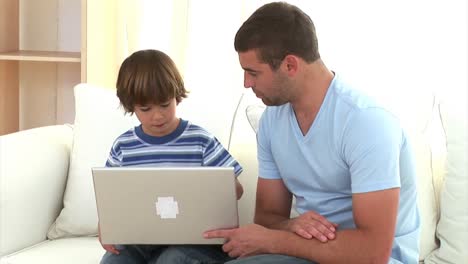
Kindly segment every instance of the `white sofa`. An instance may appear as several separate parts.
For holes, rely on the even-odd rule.
[[[76,116],[74,125],[58,125],[28,130],[0,137],[0,264],[54,263],[98,263],[104,252],[95,236],[97,219],[89,167],[103,165],[110,145],[115,136],[135,123],[134,117],[123,116],[113,91],[84,84],[75,87]],[[468,263],[468,212],[467,199],[468,181],[466,173],[466,115],[443,109],[431,96],[422,98],[414,112],[402,114],[402,118],[407,126],[413,139],[417,157],[419,200],[422,218],[421,249],[421,263]],[[239,104],[239,109],[233,122],[230,118],[218,120],[225,131],[211,131],[216,135],[223,133],[229,135],[228,140],[221,140],[225,146],[230,145],[230,151],[245,168],[240,179],[246,191],[239,205],[241,223],[252,222],[257,172],[255,133],[252,129],[262,109],[250,94],[246,92]],[[232,117],[232,111],[227,110],[227,116]],[[234,98],[234,106],[240,98]],[[205,122],[211,122],[208,117]]]

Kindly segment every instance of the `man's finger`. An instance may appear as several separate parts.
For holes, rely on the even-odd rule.
[[[203,234],[204,238],[228,238],[232,232],[232,229],[226,229],[222,230],[216,230],[208,231]]]
[[[299,229],[296,231],[296,235],[297,234],[306,239],[310,239],[314,237],[308,232],[303,229]]]
[[[239,252],[236,250],[232,250],[228,252],[226,252],[230,257],[235,258],[239,257],[241,255],[240,252]]]
[[[228,243],[230,242],[226,243],[222,246],[223,251],[227,253],[233,250],[233,248],[232,243]]]
[[[317,226],[309,225],[306,231],[318,238],[323,242],[324,242],[328,239],[334,239],[335,237],[335,233],[329,229],[328,230],[326,226]],[[325,236],[324,238],[320,238],[321,235]]]
[[[305,216],[311,220],[313,220],[317,221],[333,232],[335,232],[338,225],[335,223],[329,221],[328,219],[321,215],[313,211],[310,211],[306,213],[307,215]]]

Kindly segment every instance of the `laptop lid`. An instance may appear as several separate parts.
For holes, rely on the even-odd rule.
[[[238,215],[234,171],[234,167],[180,167],[176,168],[162,167],[155,168],[141,167],[127,167],[111,168],[92,168],[93,179],[100,226],[102,244],[222,244],[224,239],[203,239],[203,232],[214,229],[233,228],[238,226]]]

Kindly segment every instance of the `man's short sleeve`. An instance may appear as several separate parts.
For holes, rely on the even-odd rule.
[[[344,142],[343,147],[343,152],[346,162],[349,166],[351,177],[351,187],[353,193],[360,193],[400,187],[400,153],[402,148],[405,143],[405,138],[399,122],[397,118],[385,110],[378,108],[362,109],[352,114],[353,115],[348,121],[343,137]]]
[[[259,177],[267,179],[280,179],[281,177],[279,173],[272,154],[271,147],[272,133],[273,129],[271,120],[272,112],[270,108],[267,108],[263,114],[260,120],[259,129],[257,136],[257,153],[259,168]]]

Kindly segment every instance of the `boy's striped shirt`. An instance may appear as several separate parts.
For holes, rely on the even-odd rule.
[[[164,166],[171,166],[175,167],[186,166],[230,166],[234,167],[236,177],[242,172],[242,168],[239,164],[227,151],[216,138],[216,137],[204,129],[185,120],[181,119],[179,125],[173,133],[162,137],[155,137],[145,134],[142,129],[141,125],[131,129],[119,136],[115,141],[112,147],[106,166],[111,167],[136,166],[155,166],[159,167]]]

